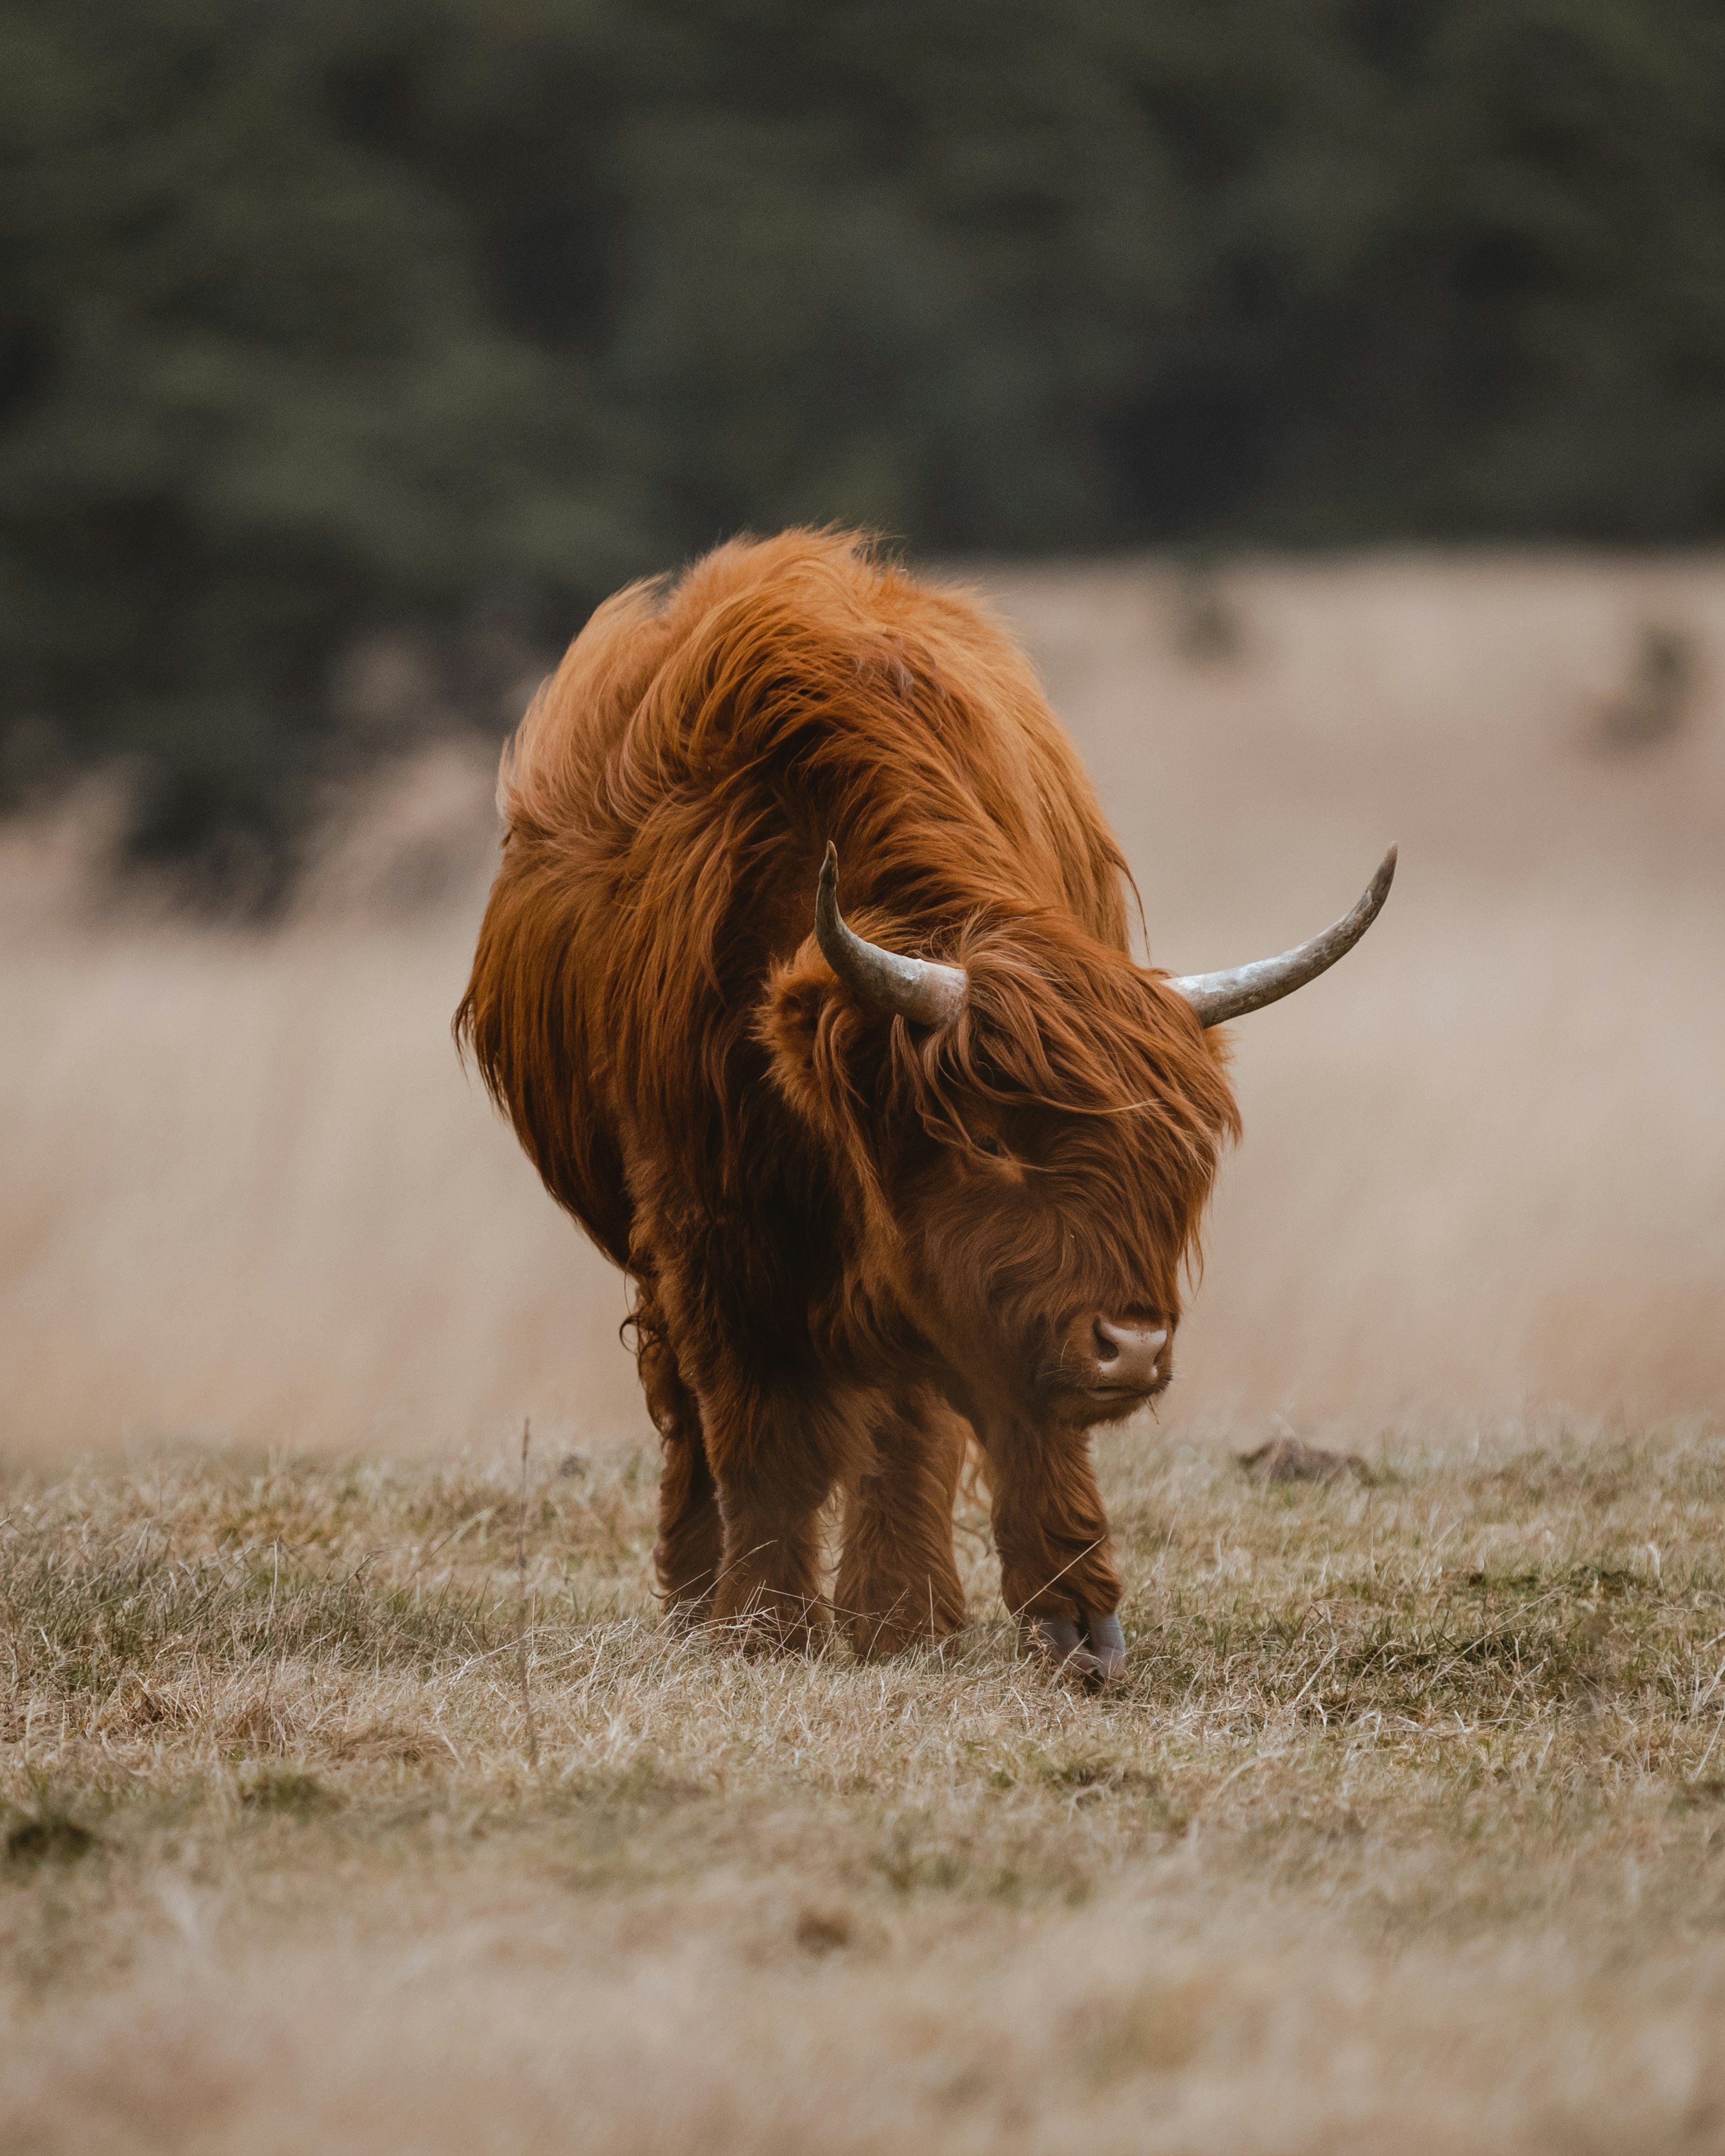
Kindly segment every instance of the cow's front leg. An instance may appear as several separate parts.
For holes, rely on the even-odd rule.
[[[702,1397],[701,1410],[722,1524],[721,1561],[711,1620],[746,1652],[783,1649],[807,1652],[824,1629],[819,1578],[820,1548],[818,1514],[846,1464],[850,1424],[844,1415],[821,1404],[782,1394],[761,1395],[738,1389]]]
[[[872,1454],[850,1489],[834,1602],[839,1619],[858,1657],[868,1659],[951,1635],[965,1622],[965,1601],[953,1555],[952,1507],[968,1438],[964,1424],[927,1392],[881,1400],[870,1430]]]
[[[1009,1422],[982,1430],[993,1498],[993,1526],[1001,1564],[1003,1597],[1032,1650],[1076,1674],[1100,1681],[1118,1676],[1125,1666],[1124,1640],[1117,1614],[1122,1588],[1110,1559],[1110,1533],[1085,1436],[1060,1428]]]

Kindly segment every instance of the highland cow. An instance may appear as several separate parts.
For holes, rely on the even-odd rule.
[[[1388,891],[1394,853],[1351,916],[1299,950],[1226,973],[1173,979],[1129,953],[1127,865],[1070,742],[1014,643],[972,599],[911,578],[848,536],[801,531],[720,547],[678,579],[632,586],[598,608],[532,705],[503,762],[503,854],[456,1026],[549,1190],[633,1282],[639,1373],[665,1451],[655,1560],[662,1596],[682,1620],[727,1625],[744,1645],[806,1645],[822,1624],[819,1516],[836,1492],[845,1513],[831,1611],[861,1656],[950,1635],[965,1618],[952,1538],[954,1493],[973,1433],[988,1489],[1005,1602],[1035,1650],[1095,1681],[1123,1667],[1120,1594],[1088,1440],[1168,1385],[1183,1286],[1222,1145],[1239,1127],[1217,1026],[1312,979],[1363,933]]]

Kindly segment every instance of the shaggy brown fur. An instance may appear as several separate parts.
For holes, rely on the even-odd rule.
[[[658,1563],[664,1594],[691,1618],[747,1619],[744,1636],[804,1641],[819,1605],[817,1512],[836,1488],[848,1499],[835,1607],[862,1653],[948,1633],[963,1620],[950,1517],[968,1423],[985,1455],[1006,1602],[1024,1616],[1086,1624],[1119,1601],[1086,1431],[1137,1403],[1090,1390],[1096,1317],[1173,1327],[1220,1142],[1238,1127],[1218,1040],[1127,947],[1125,865],[1079,762],[1021,654],[973,600],[913,581],[850,536],[797,531],[720,547],[675,582],[633,586],[598,610],[526,717],[503,766],[504,855],[456,1025],[550,1190],[634,1282],[641,1379],[665,1449]],[[858,932],[897,951],[963,965],[972,984],[963,1014],[933,1030],[862,1005],[829,969],[811,936],[817,870],[828,839],[836,841],[846,916]]]

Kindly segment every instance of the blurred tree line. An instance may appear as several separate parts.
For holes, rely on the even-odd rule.
[[[95,761],[119,759],[134,781],[133,852],[187,866],[211,892],[264,905],[281,889],[319,790],[414,724],[412,710],[357,720],[341,692],[342,657],[382,630],[412,632],[484,708],[497,652],[556,648],[603,592],[742,526],[856,519],[932,552],[1499,537],[1677,542],[1725,529],[1725,10],[1702,0],[0,0],[0,790],[15,801]]]

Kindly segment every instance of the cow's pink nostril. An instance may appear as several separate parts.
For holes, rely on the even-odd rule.
[[[1092,1326],[1098,1373],[1109,1386],[1149,1388],[1156,1378],[1158,1358],[1168,1339],[1168,1328],[1120,1323],[1106,1317],[1097,1317]]]

